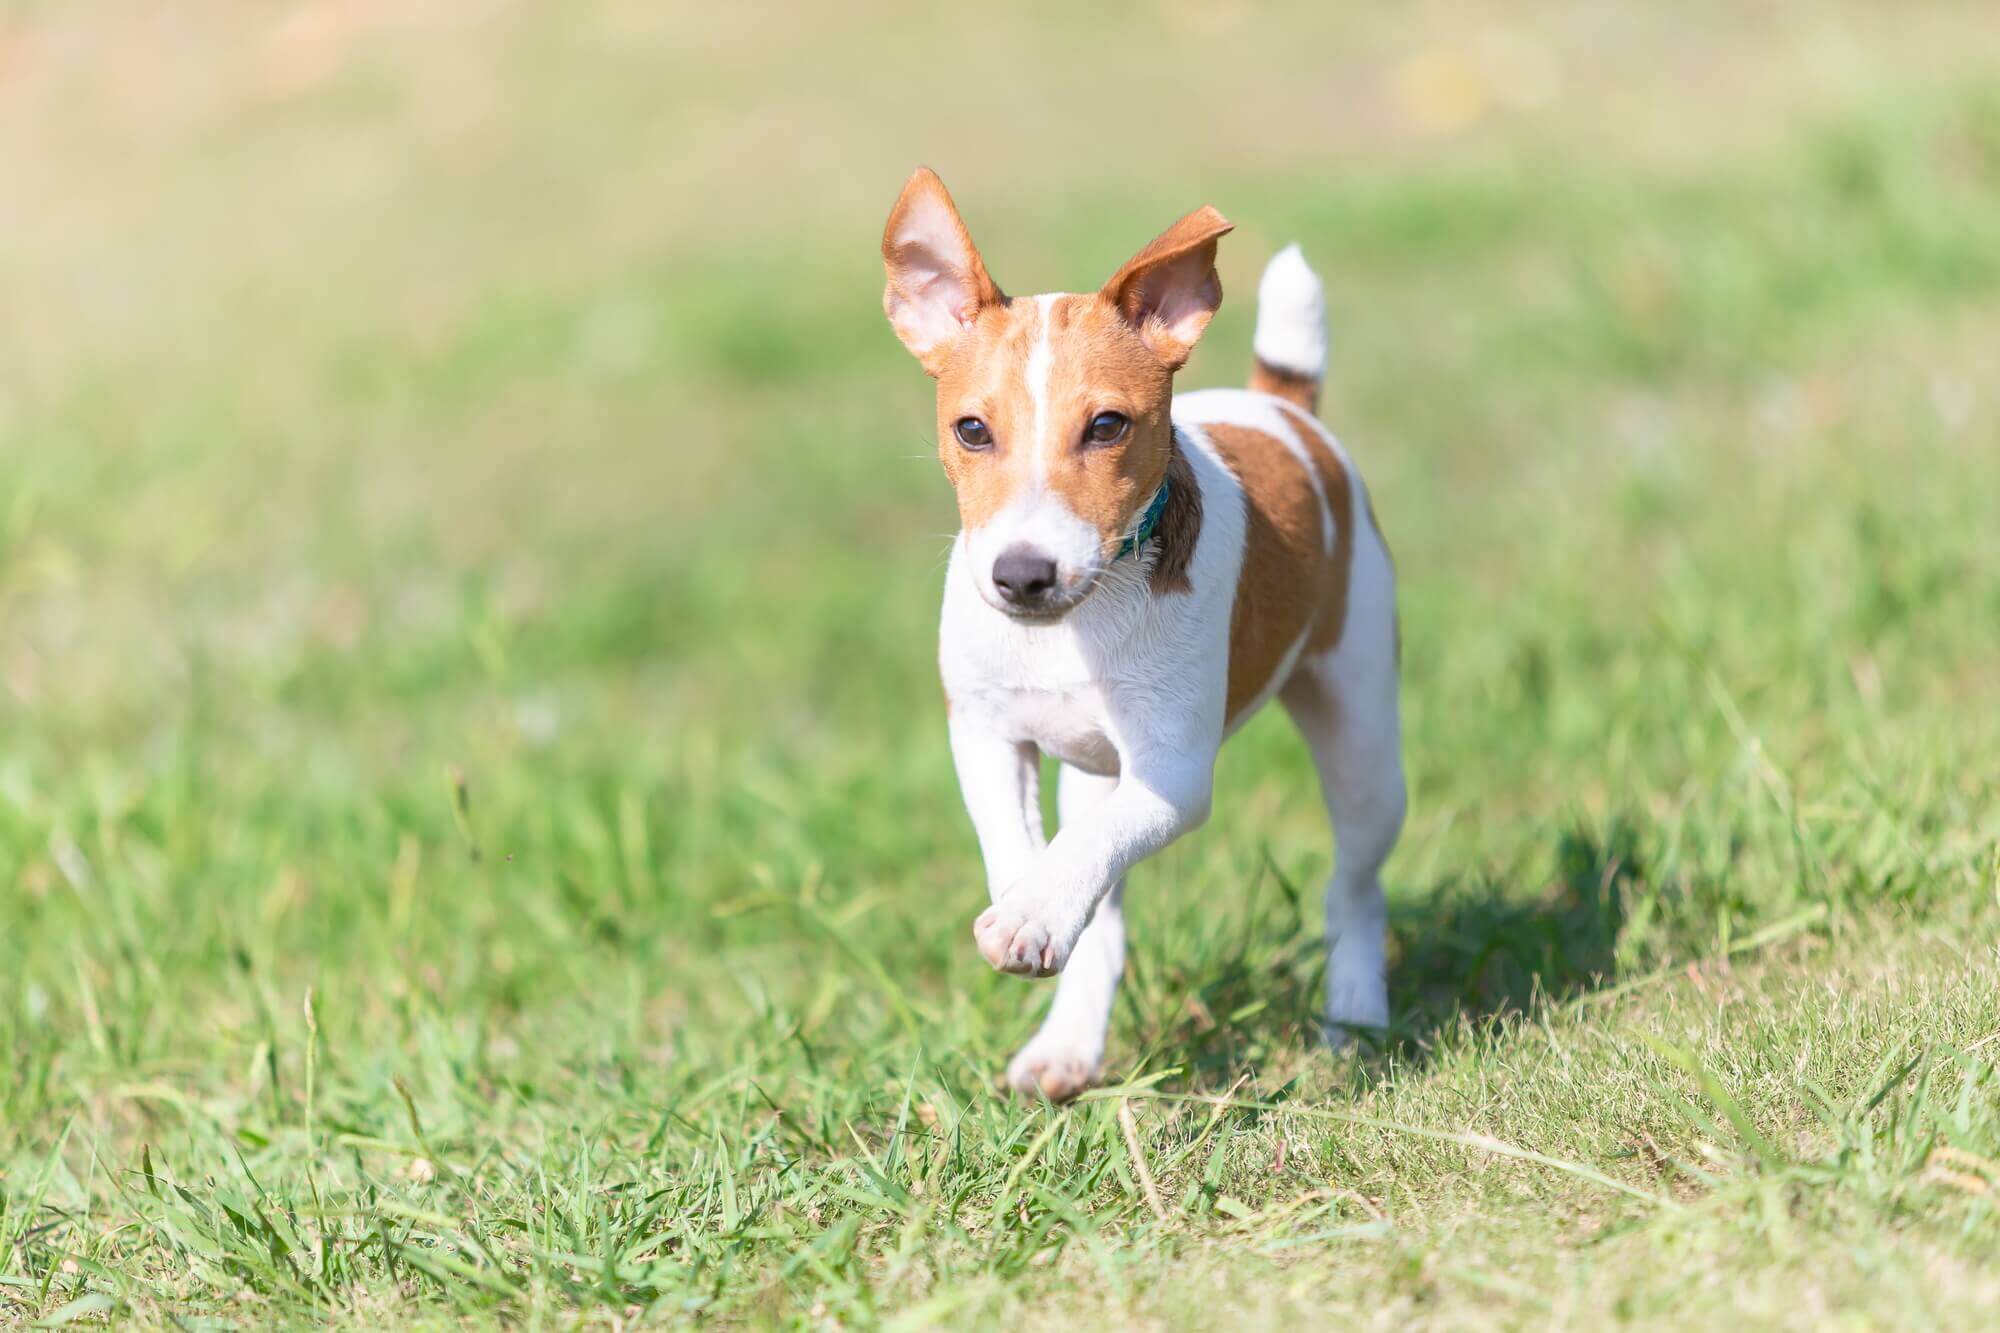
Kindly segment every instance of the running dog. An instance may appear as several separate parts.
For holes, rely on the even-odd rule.
[[[1179,219],[1092,293],[1008,297],[994,282],[942,181],[921,169],[907,181],[884,229],[885,311],[899,338],[935,381],[939,450],[963,520],[946,573],[940,653],[953,759],[984,859],[991,902],[972,926],[980,953],[999,971],[1060,979],[1047,1018],[1007,1071],[1015,1089],[1064,1100],[1098,1078],[1125,950],[1122,895],[1128,871],[1207,819],[1219,745],[1275,696],[1297,725],[1315,761],[1338,849],[1324,904],[1328,959],[1324,1019],[1330,1040],[1386,1024],[1385,905],[1378,871],[1398,838],[1406,808],[1398,707],[1399,638],[1392,562],[1361,479],[1341,445],[1314,416],[1328,353],[1323,287],[1295,245],[1273,257],[1261,280],[1250,387],[1173,394],[1173,382],[1222,300],[1215,253],[1231,224],[1208,206]],[[1060,760],[1059,832],[1045,839],[1038,792],[1041,755]]]

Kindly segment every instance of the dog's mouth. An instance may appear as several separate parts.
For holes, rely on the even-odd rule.
[[[1011,620],[1018,624],[1033,626],[1052,626],[1066,619],[1081,599],[1080,598],[1061,605],[1044,608],[1025,608],[1002,604],[998,609]]]

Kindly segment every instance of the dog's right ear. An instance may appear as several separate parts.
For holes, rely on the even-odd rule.
[[[985,307],[1003,300],[940,178],[927,168],[919,168],[906,183],[885,227],[882,248],[887,277],[884,305],[888,318],[902,342],[934,377],[940,373],[951,346]]]

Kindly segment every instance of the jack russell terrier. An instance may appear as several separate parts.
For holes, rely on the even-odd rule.
[[[1221,302],[1216,244],[1233,226],[1210,206],[1184,216],[1132,258],[1096,293],[1008,297],[996,286],[940,178],[921,168],[906,183],[884,229],[885,311],[899,338],[935,380],[940,453],[963,519],[946,575],[939,650],[953,760],[984,858],[991,903],[972,926],[979,950],[996,970],[1059,980],[1046,1020],[1007,1070],[1014,1089],[1064,1100],[1098,1078],[1125,948],[1121,896],[1128,871],[1207,819],[1218,747],[1272,696],[1280,699],[1312,752],[1338,848],[1324,906],[1328,961],[1324,1018],[1329,1041],[1386,1024],[1385,905],[1378,872],[1398,837],[1406,808],[1398,707],[1398,634],[1392,563],[1360,477],[1341,446],[1313,415],[1327,360],[1323,287],[1295,246],[1273,257],[1261,280],[1250,387],[1173,395],[1173,380]],[[1060,760],[1059,832],[1045,839],[1038,791],[1042,754]]]

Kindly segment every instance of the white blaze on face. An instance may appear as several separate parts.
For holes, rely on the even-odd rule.
[[[1029,444],[1034,478],[1037,488],[1045,486],[1048,472],[1047,447],[1050,389],[1053,361],[1051,345],[1051,312],[1060,295],[1047,294],[1036,297],[1036,326],[1034,343],[1024,369],[1024,379],[1033,405],[1032,436]]]
[[[1051,456],[1065,445],[1050,411],[1054,356],[1051,337],[1051,311],[1066,294],[1056,293],[1034,297],[1036,329],[1022,375],[1032,407],[1029,438],[1008,442],[1026,475],[1012,499],[980,526],[965,532],[966,551],[982,596],[997,608],[1006,605],[993,583],[993,564],[1004,554],[1021,546],[1055,561],[1059,600],[1079,595],[1101,571],[1102,545],[1097,529],[1083,518],[1048,483]]]

